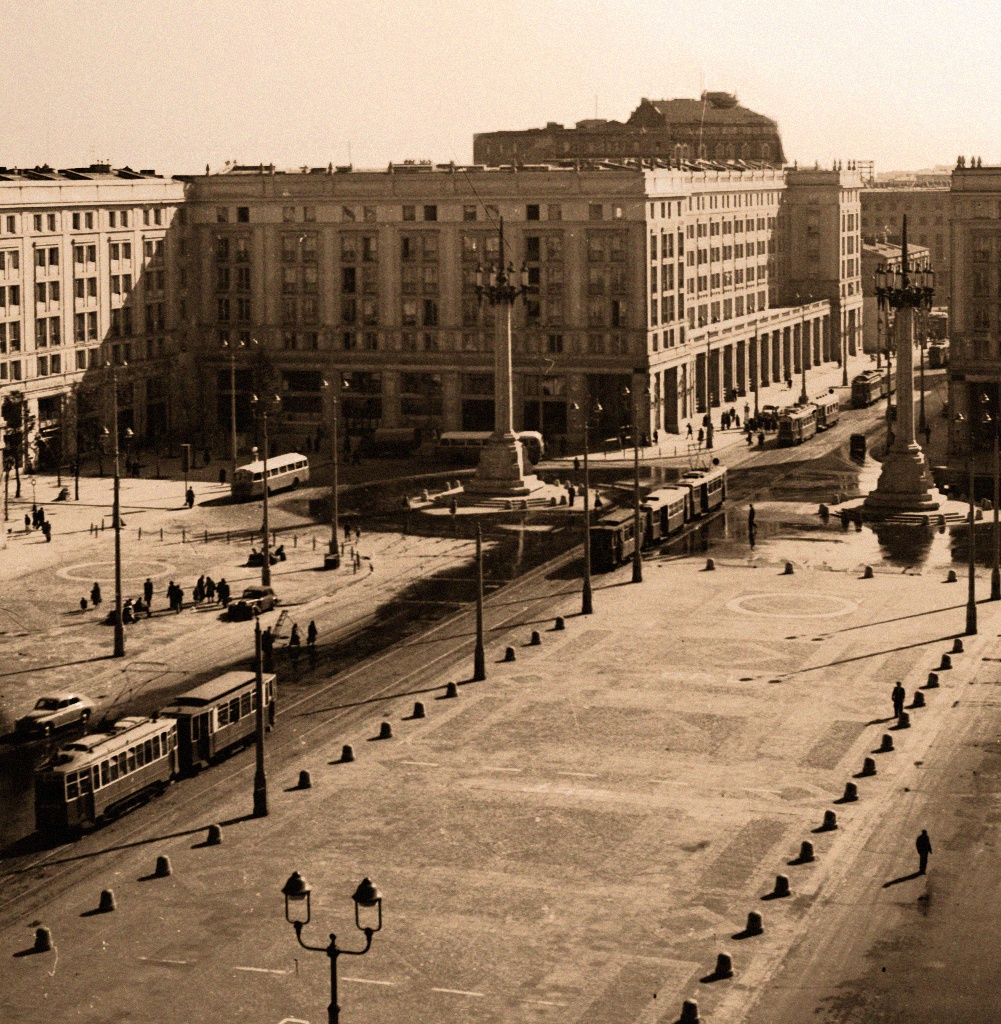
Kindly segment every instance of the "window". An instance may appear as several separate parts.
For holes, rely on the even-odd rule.
[[[525,257],[526,261],[537,262],[541,259],[541,240],[539,236],[527,236],[525,239]]]
[[[117,219],[116,211],[109,211],[108,215],[109,223],[109,228],[115,228]],[[74,228],[76,228],[76,222],[74,222]]]
[[[315,206],[309,205],[303,207],[303,220],[306,222],[316,222],[316,210]]]
[[[563,335],[558,333],[552,334],[552,333],[548,335],[548,352],[551,354],[563,354]]]
[[[477,209],[475,205],[464,205],[463,210],[463,221],[477,221]]]
[[[250,219],[250,211],[249,207],[244,206],[237,208],[237,222],[242,223],[249,223]]]
[[[45,249],[35,249],[35,263],[36,267],[43,268],[45,267]]]
[[[216,207],[216,223],[228,223],[228,207]],[[145,226],[149,226],[149,210],[144,208],[143,215],[143,222]]]
[[[352,234],[341,234],[341,261],[346,263],[355,262],[358,257],[358,239],[356,235]]]
[[[74,314],[74,341],[78,343],[86,341],[85,314],[81,313]]]
[[[120,223],[122,228],[127,228],[129,225],[129,214],[127,210],[121,210],[120,213]]]
[[[81,214],[75,211],[72,215],[72,226],[73,230],[80,230],[81,220]],[[111,226],[114,227],[114,215],[112,212],[111,217]]]
[[[50,372],[53,374],[57,374],[61,372],[61,358],[59,354],[53,354],[50,358]]]
[[[424,315],[423,320],[424,326],[434,327],[438,326],[438,320],[439,316],[437,300],[431,299],[424,299],[423,308]]]
[[[223,321],[229,321],[230,317],[230,300],[226,297],[217,299],[217,306],[218,320]],[[153,331],[152,306],[147,306],[147,331]]]
[[[13,234],[16,230],[16,221],[14,215],[9,215],[11,216],[7,216],[6,221],[7,232]]]
[[[293,223],[295,220],[295,214],[296,210],[295,206],[287,205],[283,207],[283,222],[288,223]]]
[[[158,208],[154,208],[154,224],[158,226],[162,226],[162,208],[156,207]]]
[[[87,279],[87,292],[88,298],[97,298],[97,277],[91,277]]]
[[[437,221],[438,217],[438,209],[436,205],[425,205],[423,209],[423,219],[426,221]]]
[[[37,359],[37,376],[42,377],[48,375],[48,358],[45,356],[39,356]]]
[[[540,206],[537,204],[528,204],[526,207],[526,220],[533,221],[537,221],[541,219],[540,212]]]
[[[354,294],[357,290],[357,269],[354,267],[342,267],[342,292],[346,294]]]
[[[416,221],[416,207],[413,205],[403,205],[402,210],[402,219],[405,221]]]
[[[60,282],[54,281],[49,284],[49,291],[50,301],[54,302],[58,302],[60,297]]]
[[[45,303],[46,299],[47,291],[45,282],[39,282],[36,286],[36,301],[39,303]]]
[[[438,258],[438,237],[437,233],[431,232],[423,234],[422,241],[422,256],[425,261],[436,261]]]
[[[57,231],[57,215],[53,213],[47,214],[47,223],[48,231],[53,232]]]
[[[41,214],[34,214],[33,217],[33,227],[34,231],[39,232],[43,231],[43,219]]]
[[[122,245],[122,259],[126,261],[131,261],[132,255],[132,246],[130,242],[124,242]]]

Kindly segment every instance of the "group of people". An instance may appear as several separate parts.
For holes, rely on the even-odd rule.
[[[277,638],[270,625],[261,633],[261,648],[263,668],[264,672],[274,672],[274,645]],[[293,667],[297,666],[302,644],[298,623],[292,623],[288,644],[288,651]],[[316,665],[316,644],[318,633],[315,621],[311,620],[307,628],[306,641],[307,650],[311,665]]]
[[[227,606],[231,598],[230,586],[223,577],[217,583],[211,576],[203,575],[198,578],[193,590],[193,597],[196,605],[206,601],[211,603],[218,600],[221,605]],[[142,597],[126,598],[122,608],[122,621],[127,624],[135,622],[138,616],[144,613],[148,617],[152,617],[152,606],[155,590],[151,577],[144,581]],[[177,613],[181,612],[184,602],[184,589],[170,579],[166,591],[169,610]],[[95,581],[90,594],[90,601],[95,609],[100,607],[103,597],[100,584]],[[80,599],[80,610],[85,611],[88,606],[87,597]]]
[[[44,507],[33,504],[31,514],[25,513],[24,520],[26,533],[33,529],[37,529],[41,530],[45,538],[46,542],[51,542],[51,524],[45,517],[45,512]]]

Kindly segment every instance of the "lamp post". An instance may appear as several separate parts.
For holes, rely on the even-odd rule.
[[[800,295],[796,292],[796,301],[800,305],[801,313],[801,319],[799,337],[799,349],[801,368],[801,392],[799,400],[801,405],[806,405],[809,401],[807,389],[807,377],[806,372],[807,352],[805,336],[805,312]]]
[[[582,589],[582,615],[589,615],[593,613],[592,574],[590,537],[591,531],[591,521],[589,485],[589,429],[591,414],[583,417],[584,441],[584,493],[583,497],[584,505],[584,577]],[[591,413],[598,416],[604,409],[599,402],[595,401],[592,408]],[[574,401],[571,406],[576,412],[580,412],[580,406]]]
[[[270,559],[269,501],[268,460],[268,429],[269,403],[254,395],[251,400],[262,420],[263,426],[262,474],[263,488],[263,519],[262,523],[263,541],[263,557],[261,577],[261,585],[267,587],[271,586]],[[280,397],[276,395],[272,401],[277,406],[280,402]]]
[[[920,366],[920,403],[919,426],[920,431],[924,432],[926,428],[925,401],[925,383],[924,376],[925,354],[925,348],[927,337],[927,314],[923,310],[919,324]]]
[[[993,458],[992,462],[993,494],[992,548],[993,552],[991,582],[991,601],[1001,600],[1001,530],[999,530],[999,498],[1001,498],[1001,443],[1001,419],[999,419],[997,406],[991,411],[987,411],[991,404],[990,395],[981,394],[981,404],[985,407],[982,416],[983,423],[992,425],[992,436]]]
[[[237,348],[246,348],[246,343],[242,340],[235,342],[227,339],[222,342],[222,347],[229,350],[230,372],[230,402],[231,424],[231,450],[232,472],[234,479],[237,468],[238,456],[237,422],[236,409],[236,378],[235,373]]]
[[[324,558],[324,569],[338,569],[340,564],[338,535],[339,531],[339,498],[338,494],[339,482],[338,426],[340,414],[340,393],[347,385],[337,371],[330,381],[325,381],[323,386],[329,389],[331,397],[332,460],[333,474],[331,489],[331,538],[328,552]]]
[[[753,379],[754,383],[754,411],[755,421],[757,421],[759,414],[759,394],[761,367],[761,348],[760,339],[757,330],[757,322],[755,321],[754,326],[754,333],[752,337],[752,343],[754,347],[755,358]]]
[[[264,707],[265,701],[265,690],[263,676],[263,662],[262,639],[259,618],[255,618],[255,694],[256,700],[255,751],[256,758],[253,794],[253,817],[263,817],[268,815],[267,783],[264,760],[265,717]]]
[[[118,387],[117,368],[111,364],[106,365],[111,370],[112,390],[112,425],[110,433],[113,459],[113,510],[115,593],[114,624],[114,657],[123,657],[125,653],[122,611],[121,535],[120,500],[120,461],[118,415]],[[127,429],[126,436],[132,437],[131,429]],[[108,429],[104,428],[105,437],[109,435]]]
[[[973,635],[977,633],[977,612],[975,592],[975,479],[974,467],[972,423],[967,421],[967,455],[969,498],[969,508],[968,593],[966,612],[966,635]],[[956,413],[955,422],[964,422],[966,418],[960,413]]]
[[[336,935],[331,932],[329,945],[325,947],[306,944],[302,939],[302,930],[310,920],[310,900],[311,888],[303,876],[297,870],[288,878],[281,892],[285,898],[285,919],[293,925],[298,943],[305,949],[326,954],[330,960],[331,980],[331,1001],[328,1007],[328,1024],[339,1024],[340,1008],[338,1004],[337,975],[337,958],[341,955],[361,956],[367,953],[371,947],[373,934],[382,928],[381,893],[367,877],[360,883],[352,897],[355,904],[355,915],[356,927],[365,934],[366,943],[362,950],[341,949],[336,945]],[[361,909],[376,911],[377,917],[374,926],[361,924]]]
[[[474,662],[473,681],[482,681],[486,679],[485,662],[483,610],[484,577],[483,564],[482,533],[481,523],[477,523],[476,546],[477,579],[476,590],[476,636],[474,654]]]
[[[643,582],[641,544],[640,497],[639,480],[639,442],[638,419],[636,404],[637,396],[631,393],[630,388],[624,388],[623,397],[632,397],[631,419],[632,425],[634,456],[633,462],[634,476],[634,550],[632,560],[632,583],[639,583]]]

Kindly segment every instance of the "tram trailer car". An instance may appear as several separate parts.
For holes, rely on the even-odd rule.
[[[777,441],[780,446],[791,446],[812,438],[817,433],[817,423],[816,408],[810,404],[803,407],[787,409],[780,418]]]
[[[245,745],[253,738],[256,728],[256,675],[251,672],[232,670],[176,698],[174,704],[161,710],[161,714],[175,720],[178,739],[178,774],[193,773],[218,760],[239,746]],[[273,726],[275,713],[275,675],[270,673],[264,676],[266,723]]]
[[[678,484],[689,489],[691,493],[690,506],[690,516],[694,519],[706,515],[722,505],[726,497],[727,485],[727,472],[725,467],[718,466],[703,470],[691,470],[684,473],[679,479]]]
[[[817,399],[813,404],[816,410],[816,424],[818,430],[827,430],[834,426],[840,419],[840,397],[836,394],[830,394]]]
[[[177,771],[177,732],[175,722],[165,718],[126,717],[119,720],[107,731],[86,736],[61,748],[35,772],[35,805],[36,827],[43,833],[72,833],[107,822],[153,793],[160,793],[169,786]]]
[[[653,543],[680,530],[690,518],[690,508],[691,493],[687,487],[669,487],[654,490],[649,493],[641,504],[641,513],[646,516],[645,531],[645,543]]]

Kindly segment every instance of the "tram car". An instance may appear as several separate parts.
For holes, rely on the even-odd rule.
[[[684,473],[679,479],[678,484],[690,490],[689,516],[694,520],[708,514],[721,506],[726,498],[727,480],[727,472],[724,466],[716,466],[701,470],[691,470]]]
[[[608,512],[599,522],[592,524],[590,532],[591,560],[595,570],[601,572],[610,571],[634,554],[635,546],[635,533],[634,508],[618,507]]]
[[[173,704],[162,709],[160,713],[175,720],[178,738],[178,774],[187,774],[196,772],[252,740],[256,729],[256,676],[252,671],[230,671],[176,698]],[[264,675],[266,722],[273,726],[275,710],[275,674]]]
[[[949,348],[948,339],[941,342],[929,344],[927,351],[927,364],[930,369],[939,369],[947,367],[949,363]]]
[[[870,370],[855,377],[852,383],[852,404],[854,408],[866,408],[887,395],[887,376],[885,372],[880,370]],[[890,380],[890,392],[894,389],[895,371],[891,371]]]
[[[690,517],[689,512],[691,493],[687,487],[669,487],[652,490],[641,503],[642,524],[644,528],[644,543],[649,544],[667,537],[681,529]]]
[[[780,446],[790,446],[800,444],[814,436],[817,431],[817,408],[813,405],[788,408],[780,415],[777,441]]]
[[[123,717],[103,731],[87,735],[58,749],[34,774],[36,828],[43,833],[77,833],[87,826],[100,826],[149,798],[162,792],[175,780],[221,758],[252,740],[256,725],[256,676],[250,672],[228,672],[176,698],[174,703],[150,717]],[[275,675],[264,675],[266,722],[273,725],[275,710]]]
[[[827,430],[834,426],[840,419],[840,397],[836,394],[829,394],[816,400],[813,404],[816,410],[816,422],[817,430]]]
[[[161,792],[169,786],[177,771],[177,730],[173,720],[127,717],[119,720],[109,731],[86,736],[63,747],[35,773],[35,805],[36,827],[43,833],[79,832],[85,825],[98,825],[107,822],[152,794]]]

